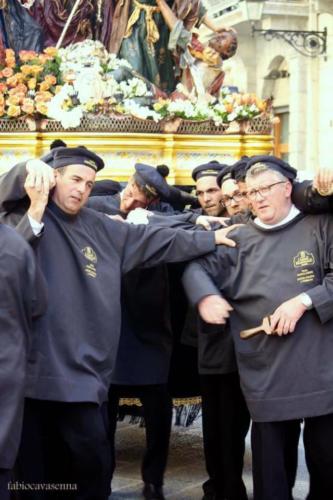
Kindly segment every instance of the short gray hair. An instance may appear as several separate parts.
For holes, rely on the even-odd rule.
[[[269,172],[273,172],[279,180],[284,181],[288,181],[289,179],[279,172],[271,168],[264,163],[259,162],[254,164],[253,164],[247,172],[246,175],[246,181],[248,181],[251,177],[252,179],[264,173]]]

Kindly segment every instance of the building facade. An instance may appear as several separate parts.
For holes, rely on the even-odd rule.
[[[275,153],[285,159],[307,176],[320,167],[332,167],[333,125],[333,0],[205,0],[211,17],[215,18],[216,23],[231,26],[237,30],[239,38],[239,48],[236,56],[224,64],[226,75],[225,84],[238,87],[240,91],[253,92],[262,97],[272,96],[274,110],[280,121],[275,127]],[[289,30],[297,37],[299,31],[327,32],[326,41],[326,50],[319,49],[320,54],[312,57],[301,54],[304,49],[311,53],[318,52],[318,37],[310,36],[305,39],[305,47],[300,46],[294,47],[282,38],[276,38],[273,31],[269,41],[259,32],[252,33],[252,25],[255,29],[272,30]],[[297,43],[303,44],[303,38],[298,38]]]

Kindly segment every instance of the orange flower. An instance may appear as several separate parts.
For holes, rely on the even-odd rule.
[[[4,106],[5,102],[4,96],[1,94],[0,95],[0,106]]]
[[[5,107],[0,104],[0,117],[4,115],[5,113],[4,108]]]
[[[28,75],[33,74],[33,69],[32,71],[33,66],[32,65],[28,65],[24,64],[26,65],[22,65],[20,69],[24,76]]]
[[[47,115],[47,107],[46,103],[42,102],[37,102],[36,105],[36,111],[40,113],[40,114]]]
[[[23,83],[19,83],[16,87],[17,91],[20,92],[24,93],[25,94],[28,90],[27,86]]]
[[[49,83],[45,81],[41,82],[41,83],[39,87],[40,91],[48,91],[50,87]]]
[[[0,81],[0,96],[2,92],[3,94],[7,89],[7,85],[5,83],[1,83]]]
[[[253,102],[250,94],[249,94],[246,93],[241,96],[241,104],[248,105],[252,104],[252,102]]]
[[[20,106],[12,105],[10,105],[7,111],[8,116],[11,117],[16,117],[20,115],[21,114],[21,110]]]
[[[13,49],[8,48],[6,49],[5,50],[5,56],[6,60],[9,59],[15,59],[15,53]]]
[[[23,101],[26,95],[24,92],[17,91],[16,93],[11,94],[10,98],[11,97],[15,97],[20,100],[19,101],[18,104],[21,104]]]
[[[18,83],[18,79],[16,74],[13,75],[8,78],[7,79],[7,85],[10,87],[16,87],[16,86]]]
[[[35,100],[36,103],[41,102],[48,102],[53,96],[51,92],[45,91],[41,91],[36,93]]]
[[[45,76],[45,82],[46,82],[51,86],[56,84],[57,82],[57,80],[55,76],[50,74]]]
[[[31,69],[32,74],[36,76],[37,75],[42,72],[44,68],[43,67],[42,65],[33,65],[32,64]]]
[[[231,103],[227,103],[225,104],[225,108],[227,112],[228,113],[232,113],[233,109],[233,105]]]
[[[19,53],[19,58],[22,62],[26,62],[31,61],[37,58],[37,54],[35,51],[31,50],[21,50]]]
[[[21,108],[24,113],[29,114],[33,114],[35,109],[34,108],[34,102],[33,100],[29,98],[25,98],[23,101]]]
[[[38,62],[43,65],[48,61],[52,60],[54,58],[45,54],[39,54],[38,57]]]
[[[28,88],[31,90],[35,90],[37,83],[37,82],[36,78],[30,78],[27,83],[28,84]]]
[[[18,106],[20,102],[20,100],[19,96],[16,95],[12,95],[7,98],[6,103],[7,106]]]
[[[14,73],[13,69],[8,67],[7,67],[2,70],[3,77],[7,78],[12,76]]]
[[[257,103],[256,104],[259,110],[262,112],[266,111],[267,107],[267,102],[263,100],[259,99],[257,99]]]
[[[11,68],[15,68],[16,64],[16,61],[13,59],[14,60],[10,60],[6,61],[6,63],[7,67]]]
[[[48,55],[54,57],[57,55],[58,51],[59,50],[55,47],[48,47],[46,48],[45,48],[43,52]]]

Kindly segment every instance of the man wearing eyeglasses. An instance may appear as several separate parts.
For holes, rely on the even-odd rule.
[[[205,462],[208,478],[203,484],[203,495],[202,500],[248,500],[245,485],[242,480],[243,460],[245,445],[245,439],[249,426],[250,421],[248,411],[240,388],[239,379],[232,339],[228,330],[219,325],[212,328],[206,325],[200,325],[199,330],[195,312],[191,308],[188,313],[182,339],[197,336],[198,340],[198,366],[202,403],[202,422]],[[235,203],[228,203],[226,214],[223,201],[223,193],[220,188],[220,180],[226,175],[231,182],[234,191],[225,193],[225,197],[236,196],[239,192],[236,182],[230,178],[231,167],[213,161],[197,167],[193,170],[192,176],[196,183],[196,190],[201,209],[204,214],[215,215],[232,215],[238,213]],[[231,214],[228,209],[231,204],[234,210]]]
[[[224,205],[229,216],[241,214],[249,211],[248,199],[246,195],[246,191],[241,191],[235,179],[229,178],[224,181],[221,185],[222,201]]]
[[[333,263],[333,222],[330,215],[306,216],[296,208],[291,199],[296,170],[278,158],[268,156],[251,158],[247,166],[247,195],[257,215],[244,226],[235,230],[233,236],[238,246],[234,249],[220,251],[190,264],[185,272],[184,281],[187,293],[198,308],[204,322],[223,325],[228,319],[235,347],[242,389],[253,421],[252,440],[254,486],[254,500],[291,500],[296,473],[297,451],[300,423],[304,420],[304,448],[310,476],[310,490],[307,500],[321,500],[333,498],[333,371],[332,367],[333,349]],[[248,340],[240,339],[240,332],[254,328],[258,327],[259,334]]]

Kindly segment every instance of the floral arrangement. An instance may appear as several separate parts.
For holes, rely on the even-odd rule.
[[[60,68],[63,79],[66,83],[61,92],[48,103],[47,116],[59,120],[65,128],[77,127],[85,113],[104,114],[114,113],[129,114],[145,119],[149,117],[157,120],[158,116],[153,110],[134,102],[138,98],[150,98],[152,94],[147,83],[132,70],[131,66],[126,60],[117,58],[114,54],[109,54],[99,41],[85,40],[87,41],[74,44],[64,49],[59,49],[59,57],[61,61]]]
[[[217,126],[235,121],[249,120],[262,113],[270,111],[270,101],[258,99],[254,94],[234,94],[223,88],[218,99],[199,99],[183,94],[181,84],[170,98],[153,98],[154,90],[153,85],[135,72],[126,60],[117,58],[114,54],[109,54],[103,45],[97,41],[87,40],[58,50],[53,47],[46,48],[42,54],[31,51],[21,51],[17,58],[13,50],[6,49],[0,62],[0,118],[33,117],[37,116],[50,118],[60,121],[64,128],[75,128],[79,126],[84,115],[95,115],[126,114],[142,119],[168,122],[176,119],[193,120],[212,120]]]
[[[166,99],[159,99],[153,106],[155,111],[160,114],[163,119],[170,119],[178,117],[185,119],[201,121],[204,120],[213,120],[216,126],[233,121],[242,121],[251,119],[260,114],[269,110],[271,103],[267,100],[261,100],[254,94],[240,94],[232,93],[227,89],[223,89],[219,99],[214,102],[199,100],[178,99],[174,100]]]
[[[62,82],[56,48],[46,48],[44,52],[39,54],[33,51],[21,51],[17,59],[12,49],[5,49],[4,57],[0,62],[0,117],[13,118],[38,114],[47,115],[47,104],[52,98],[61,88]]]

